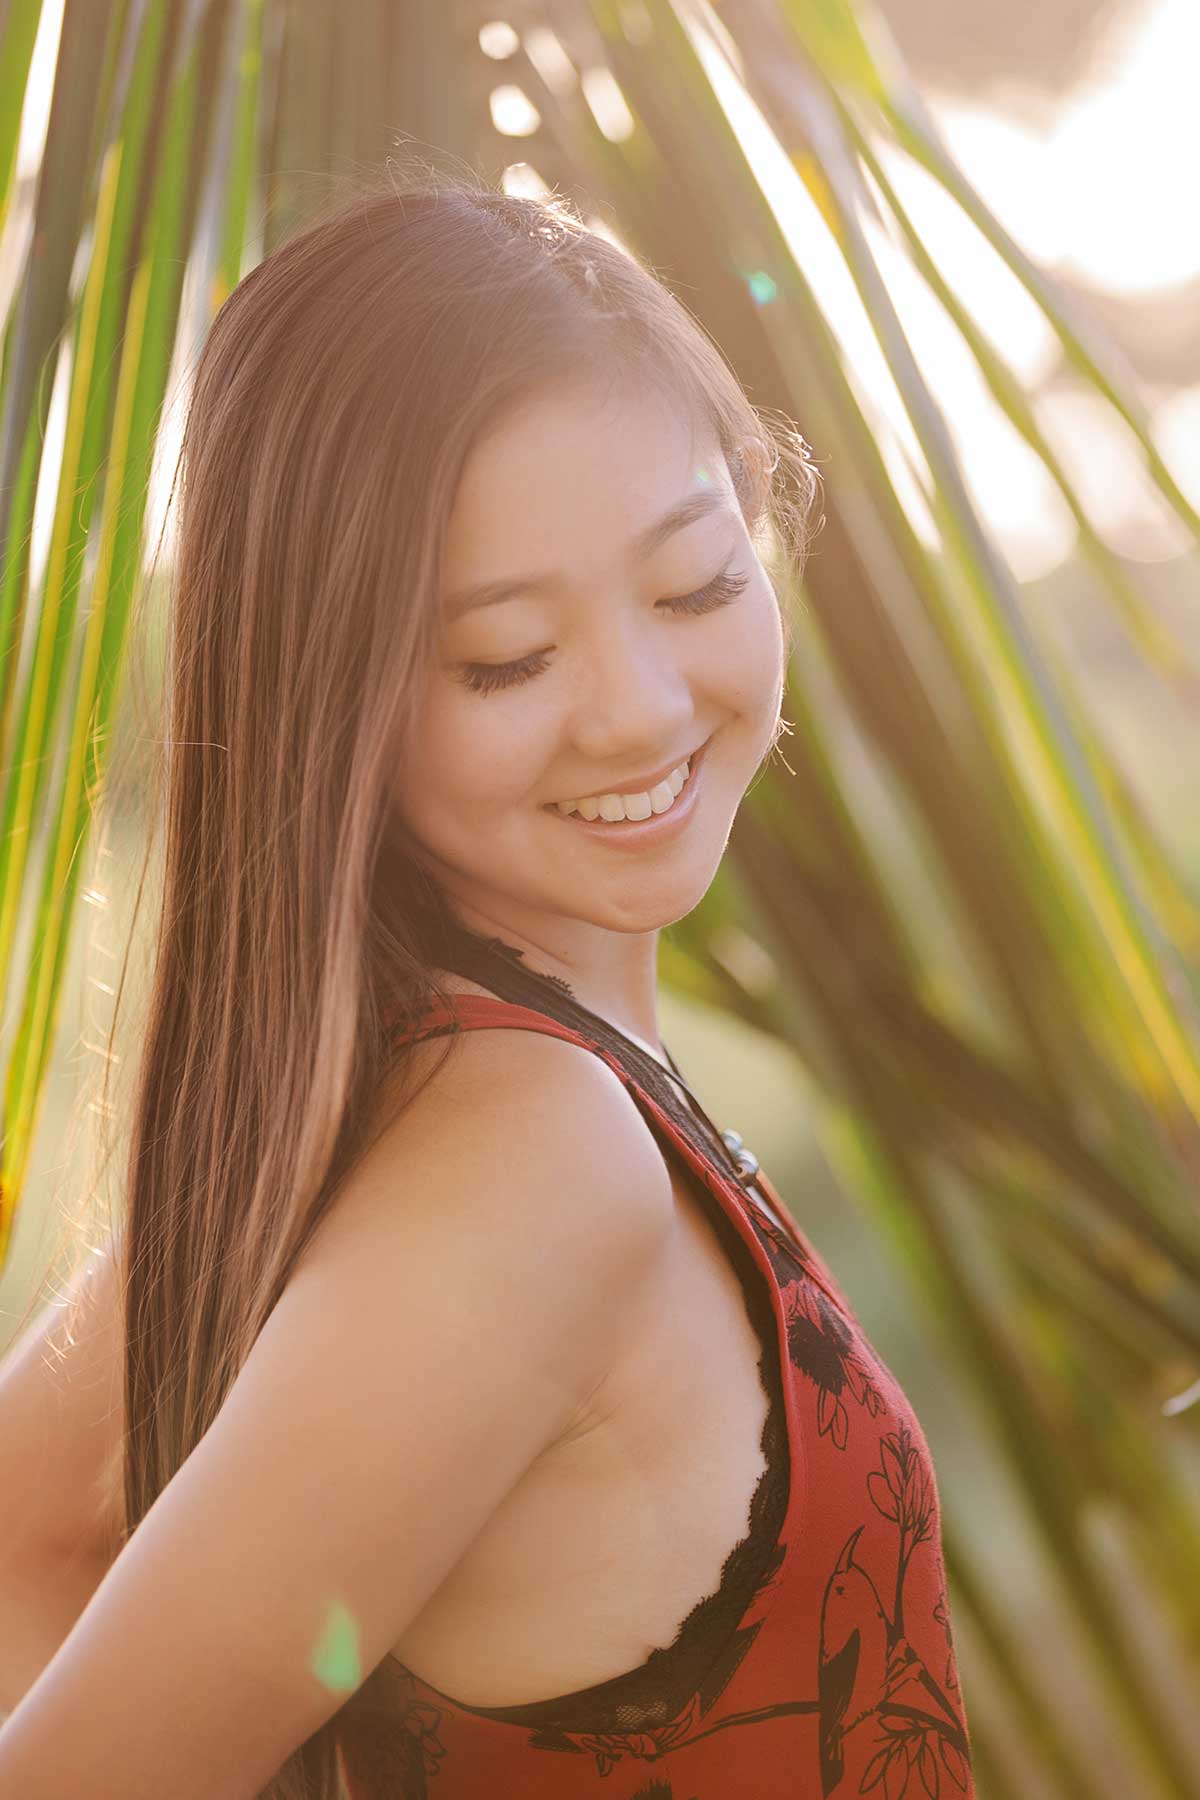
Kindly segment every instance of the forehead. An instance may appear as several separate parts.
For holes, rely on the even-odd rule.
[[[586,567],[598,569],[620,557],[628,543],[684,495],[710,486],[735,505],[729,473],[714,434],[679,402],[653,390],[580,384],[552,389],[508,412],[475,443],[465,463],[448,524],[444,560],[446,590],[520,570]]]

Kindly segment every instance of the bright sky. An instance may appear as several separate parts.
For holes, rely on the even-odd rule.
[[[996,112],[933,100],[931,104],[955,158],[1012,236],[1043,265],[1097,290],[1137,303],[1200,277],[1200,210],[1195,195],[1200,162],[1200,115],[1195,98],[1195,74],[1200,65],[1200,7],[1195,0],[1150,0],[1141,13],[1107,31],[1087,80],[1064,96],[1056,117],[1042,132]],[[1064,380],[1044,389],[1037,410],[1041,424],[1065,460],[1093,521],[1112,545],[1129,557],[1155,560],[1180,553],[1187,541],[1146,481],[1139,452],[1108,410]],[[955,416],[958,435],[972,446],[968,466],[985,510],[1002,533],[1018,573],[1028,577],[1053,566],[1073,540],[1073,527],[1038,466],[974,389],[938,378],[938,346],[931,335],[925,359],[927,371]],[[1036,382],[1050,347],[1022,308],[1003,318],[1002,283],[991,281],[984,258],[972,266],[970,251],[955,252],[948,219],[944,245],[932,215],[916,211],[937,260],[980,317],[993,312],[992,335],[1030,381]],[[1192,503],[1200,505],[1200,380],[1185,388],[1145,394],[1158,446]]]

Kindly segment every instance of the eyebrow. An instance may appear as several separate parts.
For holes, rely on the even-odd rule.
[[[666,513],[636,536],[630,547],[633,559],[644,562],[667,539],[709,513],[728,510],[726,496],[718,490],[708,489],[693,493],[671,507]],[[461,590],[447,597],[442,608],[443,619],[449,625],[469,611],[502,602],[521,594],[546,591],[560,578],[553,574],[513,576]]]

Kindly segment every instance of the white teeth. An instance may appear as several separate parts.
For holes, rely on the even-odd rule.
[[[631,795],[608,794],[578,801],[559,801],[555,807],[564,817],[577,812],[583,820],[592,821],[599,817],[610,823],[625,820],[643,820],[668,810],[685,784],[690,771],[690,758],[674,770],[650,791]]]

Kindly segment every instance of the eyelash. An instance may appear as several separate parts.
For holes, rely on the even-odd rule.
[[[511,663],[494,665],[466,663],[459,665],[457,672],[460,680],[473,692],[487,694],[519,685],[541,672],[547,666],[544,654],[538,651]],[[688,595],[674,597],[664,603],[679,616],[704,614],[727,604],[745,589],[750,578],[746,575],[734,576],[725,571],[700,589]]]

